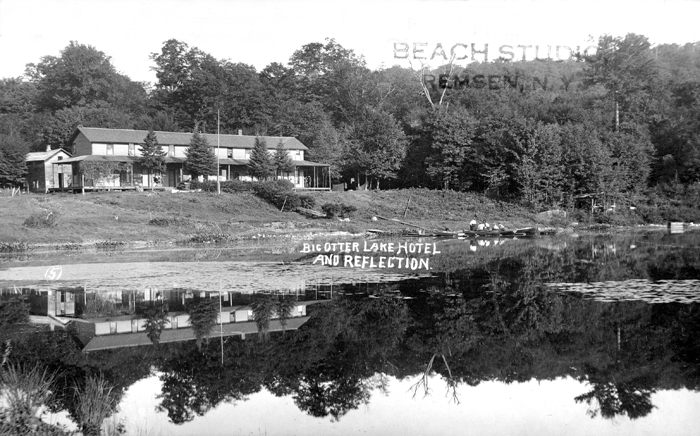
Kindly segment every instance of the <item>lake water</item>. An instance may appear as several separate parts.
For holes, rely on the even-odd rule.
[[[37,326],[0,330],[10,361],[38,365],[58,375],[47,418],[75,430],[76,402],[73,386],[80,386],[88,375],[103,375],[119,405],[103,425],[107,428],[123,427],[129,434],[294,435],[361,434],[394,435],[543,435],[692,435],[700,425],[700,232],[669,235],[662,231],[641,231],[615,235],[574,235],[513,240],[349,239],[330,238],[296,243],[270,241],[234,246],[167,247],[158,249],[37,252],[2,259],[0,266],[0,297],[6,301],[21,295],[36,301],[46,295],[70,295],[71,309],[78,318],[104,311],[132,318],[168,301],[170,311],[186,310],[193,301],[215,298],[223,309],[267,298],[306,302],[309,318],[299,329],[265,335],[219,337],[217,326],[199,348],[194,340],[83,352],[84,344],[73,331]],[[40,304],[31,304],[34,312],[43,310]]]

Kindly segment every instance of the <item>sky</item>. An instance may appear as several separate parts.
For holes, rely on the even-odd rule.
[[[245,435],[349,435],[353,434],[394,436],[413,435],[458,435],[583,436],[587,435],[626,436],[687,435],[696,430],[700,422],[697,411],[700,406],[700,394],[688,390],[658,391],[651,396],[655,408],[648,416],[634,420],[622,415],[614,419],[592,418],[587,414],[589,407],[586,403],[575,403],[574,398],[590,390],[590,386],[569,378],[511,383],[483,382],[473,387],[460,384],[456,391],[458,403],[448,394],[445,381],[434,375],[428,381],[430,392],[426,397],[421,390],[414,396],[413,386],[417,381],[417,376],[399,380],[388,375],[385,380],[386,394],[372,388],[368,404],[361,404],[337,420],[313,417],[299,409],[290,396],[276,397],[265,390],[246,396],[246,400],[229,403],[221,403],[204,415],[195,417],[193,421],[177,426],[170,422],[165,411],[156,411],[162,400],[157,398],[163,388],[157,374],[138,381],[127,389],[120,404],[118,415],[109,419],[123,422],[130,434],[180,435],[205,434],[212,436],[240,434]],[[69,419],[64,414],[55,417],[55,422],[74,428]]]
[[[117,70],[137,81],[156,82],[149,54],[159,52],[166,40],[174,38],[218,58],[249,64],[260,70],[272,62],[287,63],[294,51],[309,43],[322,42],[329,38],[365,57],[368,66],[373,69],[395,65],[408,66],[423,63],[439,65],[441,49],[449,58],[451,48],[468,62],[472,43],[475,50],[483,50],[488,43],[490,58],[497,57],[501,45],[510,45],[518,59],[521,55],[517,45],[541,45],[540,56],[549,51],[553,57],[557,46],[586,46],[603,34],[622,36],[628,33],[644,34],[654,44],[700,42],[700,1],[680,0],[521,0],[409,0],[405,1],[383,0],[324,0],[32,0],[0,0],[0,78],[17,77],[24,74],[26,64],[39,62],[43,56],[57,56],[72,41],[92,46],[109,56]],[[534,56],[534,47],[525,51],[528,59]],[[407,50],[397,52],[396,46]]]

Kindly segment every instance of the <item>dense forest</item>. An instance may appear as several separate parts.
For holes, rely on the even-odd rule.
[[[576,206],[576,198],[586,194],[603,194],[620,209],[635,206],[644,219],[700,220],[700,99],[700,42],[652,46],[643,35],[629,34],[623,37],[601,36],[595,54],[577,54],[570,60],[498,61],[461,66],[451,62],[432,70],[397,66],[370,70],[362,57],[332,40],[304,45],[285,63],[272,63],[259,72],[251,65],[218,59],[181,41],[170,39],[151,58],[156,84],[138,83],[115,70],[108,55],[91,46],[72,42],[57,56],[44,56],[36,63],[27,65],[25,77],[0,79],[0,184],[22,180],[24,152],[64,147],[77,125],[94,127],[216,132],[219,112],[221,133],[294,136],[310,148],[306,159],[330,164],[336,181],[358,180],[371,188],[424,187],[478,192],[494,198],[530,205],[536,209]]]

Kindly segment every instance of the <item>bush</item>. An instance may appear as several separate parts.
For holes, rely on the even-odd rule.
[[[241,192],[245,192],[250,191],[254,188],[252,187],[253,183],[244,181],[236,180],[226,181],[221,183],[221,188],[222,192],[232,193]]]
[[[47,212],[36,213],[27,218],[24,222],[24,226],[32,228],[46,228],[55,227],[58,223],[60,221],[60,217],[58,213],[51,211]]]
[[[342,203],[326,203],[320,207],[326,214],[330,218],[336,217],[345,218],[351,216],[351,214],[357,210],[357,208],[350,205],[346,205]]]
[[[316,199],[313,197],[309,195],[302,195],[300,196],[299,197],[301,206],[300,207],[308,209],[312,209],[315,207],[316,203]]]
[[[292,211],[301,206],[301,200],[299,195],[292,190],[293,184],[287,180],[280,179],[274,181],[253,183],[253,190],[255,195],[272,205],[284,211]]]

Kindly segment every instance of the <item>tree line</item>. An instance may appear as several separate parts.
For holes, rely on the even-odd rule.
[[[603,193],[617,204],[642,204],[670,198],[691,204],[700,194],[700,42],[652,46],[643,35],[629,34],[623,37],[605,36],[599,38],[595,54],[577,54],[573,60],[498,61],[463,65],[451,63],[433,69],[413,67],[368,68],[362,56],[332,40],[307,44],[294,52],[286,64],[273,62],[260,71],[246,64],[218,58],[174,38],[165,42],[159,52],[150,54],[157,80],[153,85],[135,82],[116,70],[107,55],[94,47],[72,42],[57,56],[46,56],[27,66],[25,77],[0,80],[0,178],[4,184],[21,178],[24,152],[66,146],[76,126],[193,132],[196,126],[203,132],[236,133],[239,129],[250,135],[293,136],[309,147],[308,159],[331,165],[331,178],[372,188],[424,187],[473,191],[538,207],[574,206],[578,195]]]

